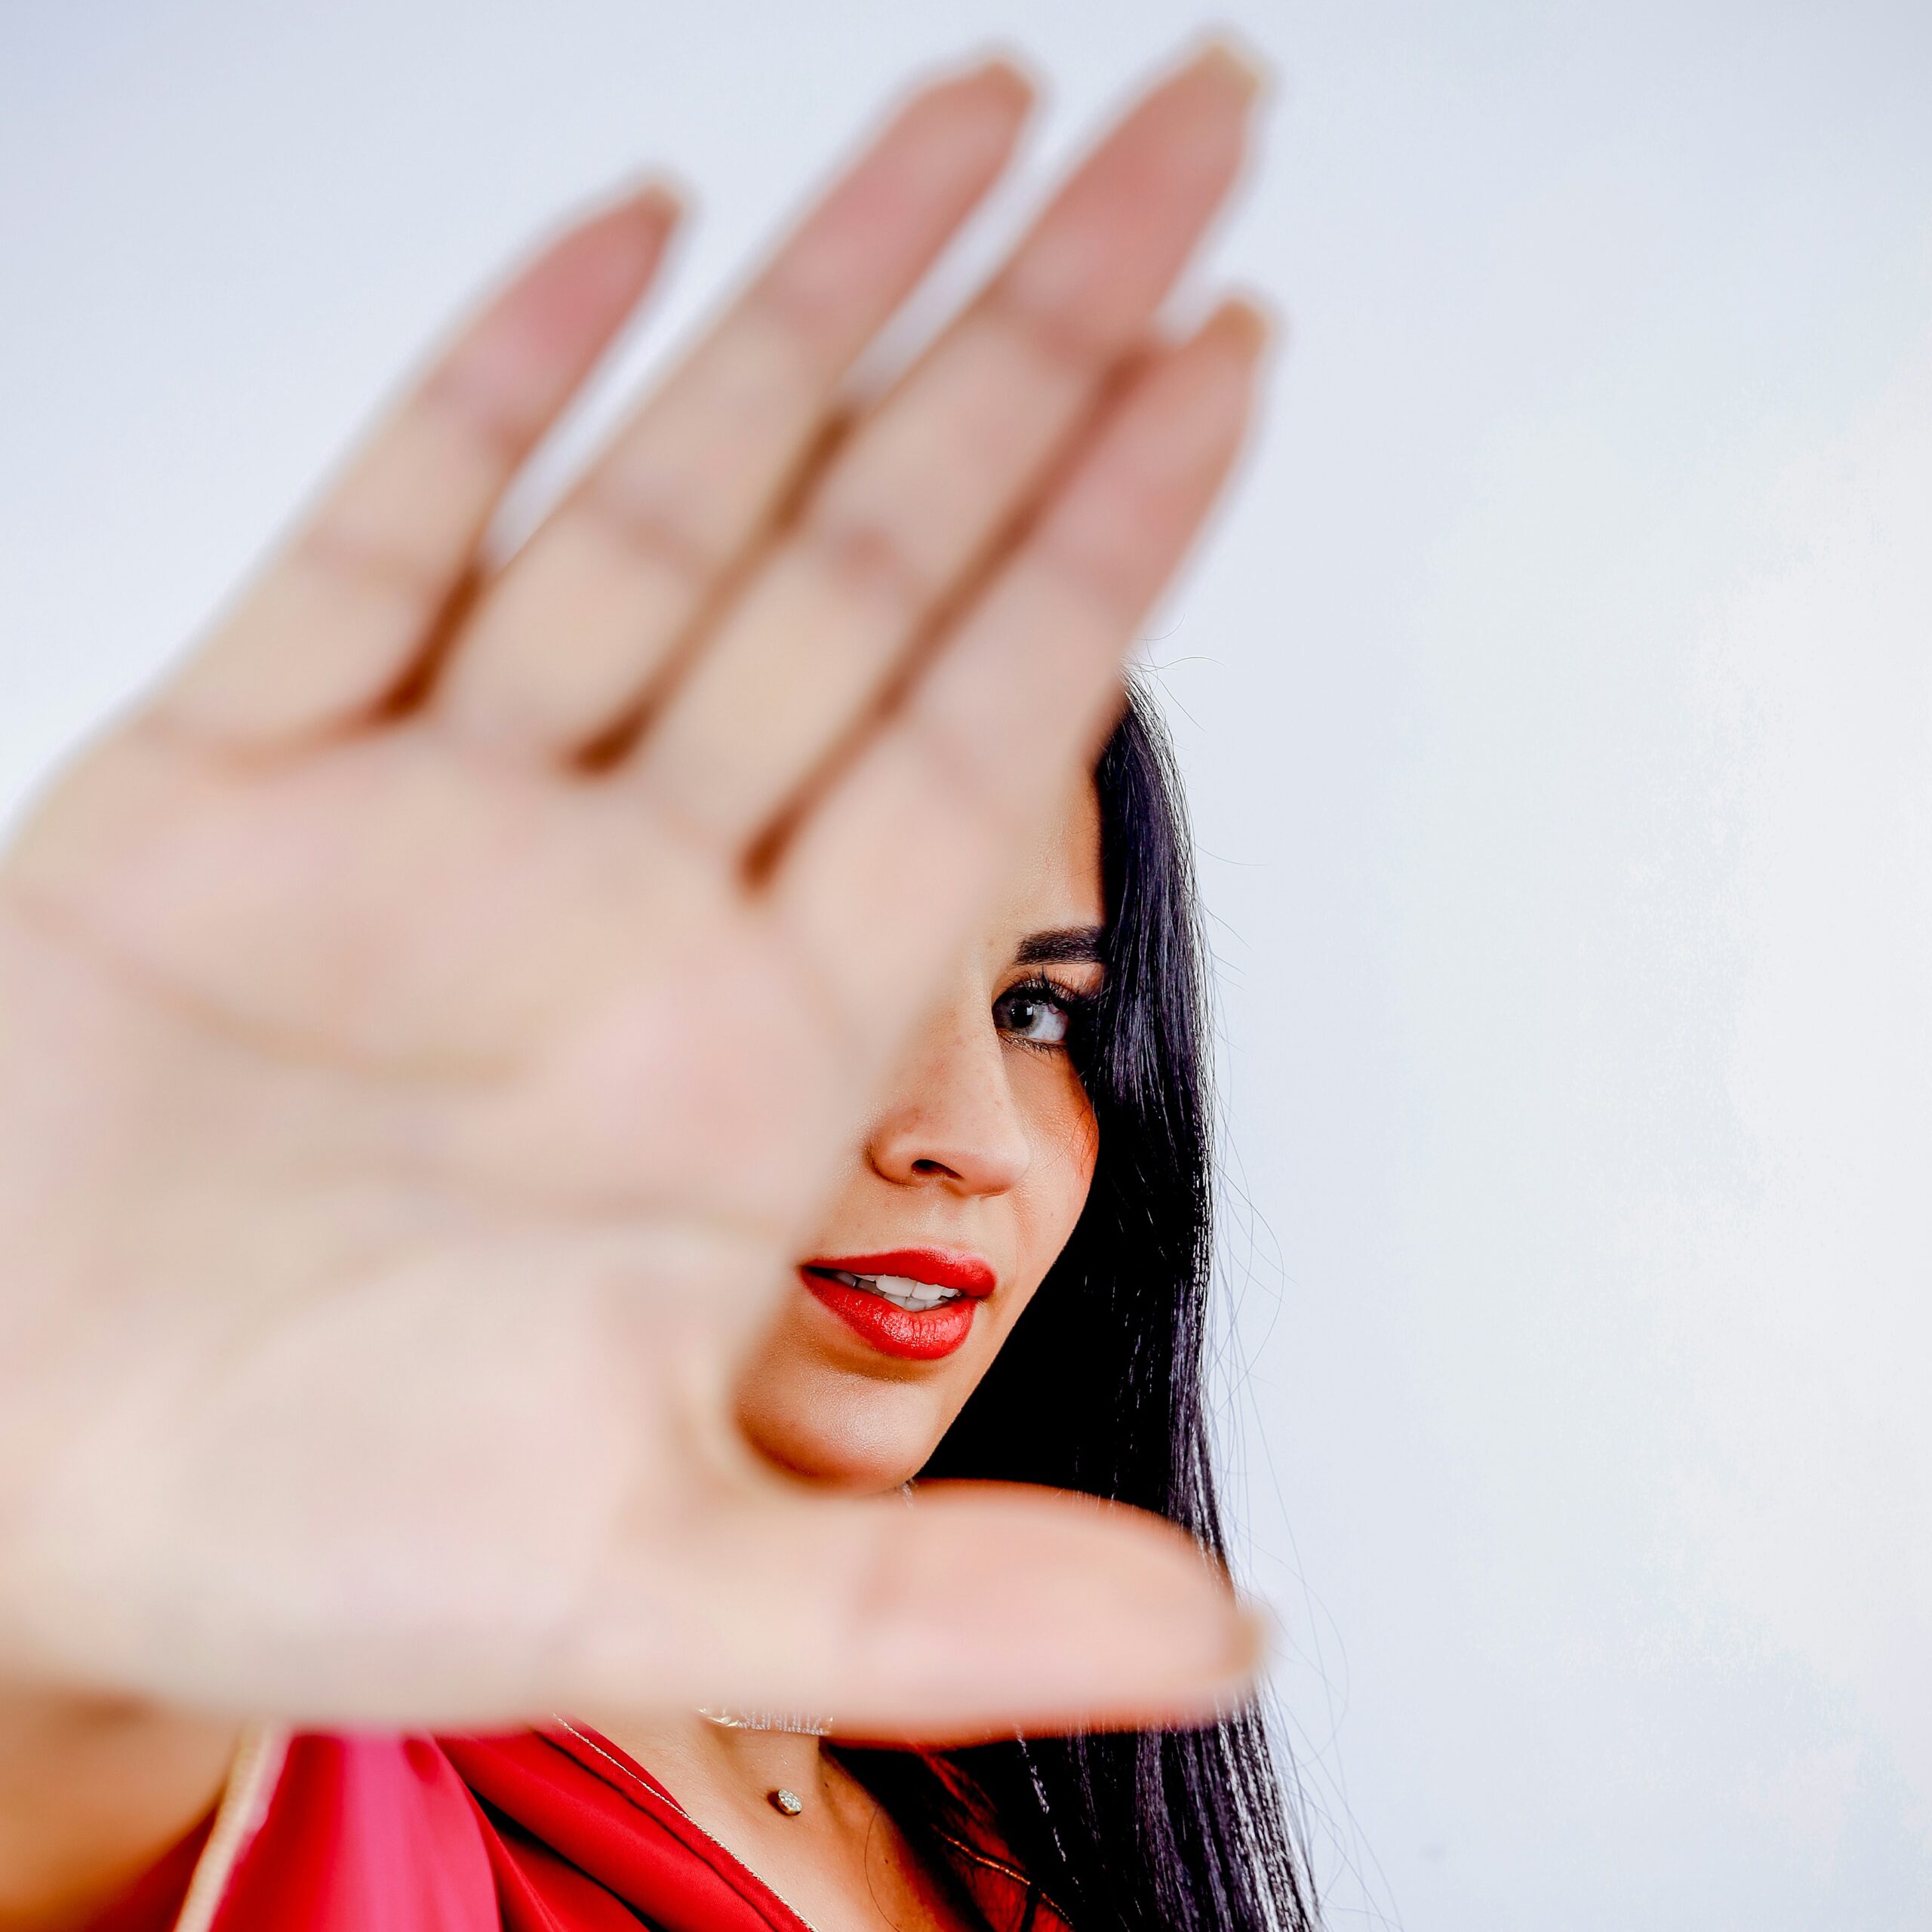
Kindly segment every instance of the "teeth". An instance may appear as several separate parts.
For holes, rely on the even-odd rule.
[[[908,1312],[926,1312],[958,1298],[961,1291],[920,1281],[910,1278],[888,1275],[868,1277],[832,1269],[823,1272],[842,1284],[877,1294]]]
[[[960,1291],[925,1283],[909,1278],[884,1275],[870,1284],[872,1290],[903,1309],[915,1312],[934,1308],[958,1297]]]

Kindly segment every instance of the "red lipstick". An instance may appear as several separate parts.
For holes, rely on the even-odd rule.
[[[964,1250],[909,1248],[849,1256],[814,1257],[800,1266],[801,1281],[820,1303],[875,1349],[900,1359],[935,1361],[955,1352],[970,1336],[978,1302],[992,1293],[998,1283],[994,1269],[980,1257]],[[957,1297],[928,1310],[909,1311],[875,1293],[830,1278],[833,1273],[872,1277],[889,1275],[957,1291]]]

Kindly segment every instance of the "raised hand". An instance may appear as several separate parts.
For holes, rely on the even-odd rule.
[[[1212,50],[1149,95],[1075,174],[986,289],[888,394],[833,439],[841,380],[1006,162],[1026,104],[1024,83],[995,64],[912,99],[506,564],[478,556],[502,493],[651,280],[675,210],[647,192],[568,232],[458,336],[180,675],[65,775],[0,874],[0,1669],[15,1677],[299,1720],[446,1722],[714,1698],[833,1710],[845,1724],[956,1735],[993,1724],[1198,1712],[1250,1667],[1248,1626],[1183,1538],[1149,1519],[1029,1493],[958,1490],[905,1507],[819,1497],[758,1465],[731,1426],[729,1386],[868,1100],[1023,838],[1110,721],[1121,653],[1208,509],[1244,427],[1261,330],[1236,304],[1177,344],[1149,337],[1157,309],[1237,169],[1250,77]]]

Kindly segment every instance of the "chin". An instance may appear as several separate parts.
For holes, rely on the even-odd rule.
[[[754,1374],[740,1396],[739,1420],[752,1445],[775,1465],[801,1479],[854,1494],[890,1493],[918,1474],[952,1420],[953,1407],[931,1386],[881,1382],[834,1371]]]

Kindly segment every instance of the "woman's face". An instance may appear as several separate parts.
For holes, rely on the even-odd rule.
[[[923,1464],[989,1366],[1071,1233],[1085,1201],[1097,1152],[1094,1113],[1064,1043],[1078,1007],[1098,989],[1103,907],[1097,798],[1084,780],[1039,838],[881,1098],[847,1177],[740,1389],[740,1417],[753,1442],[773,1460],[801,1475],[856,1490],[884,1491],[903,1481]]]

